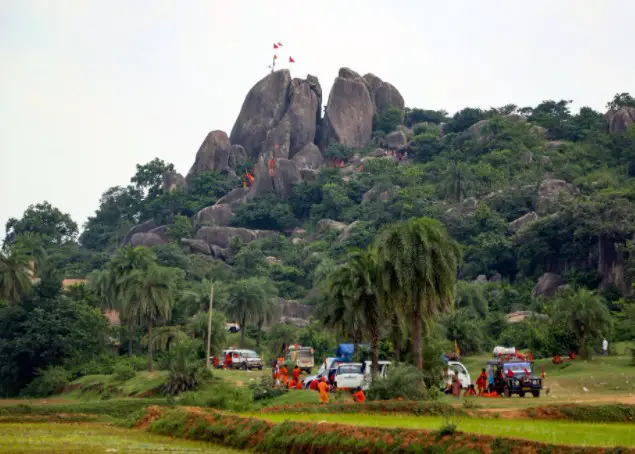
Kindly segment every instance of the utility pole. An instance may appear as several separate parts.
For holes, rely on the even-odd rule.
[[[209,370],[211,366],[210,363],[210,358],[211,338],[212,316],[213,301],[214,293],[214,284],[212,284],[210,292],[210,300],[208,318],[208,331],[207,335],[206,366]]]

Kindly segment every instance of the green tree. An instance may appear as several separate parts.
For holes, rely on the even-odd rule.
[[[144,165],[136,164],[136,172],[130,181],[134,184],[137,189],[144,192],[146,199],[151,199],[157,197],[162,191],[163,181],[163,177],[166,172],[174,170],[174,165],[170,163],[166,163],[162,160],[158,158],[154,158],[153,160]]]
[[[399,125],[401,125],[404,119],[404,111],[396,108],[390,108],[385,111],[377,114],[375,121],[375,126],[374,130],[383,132],[387,134],[396,130]]]
[[[186,216],[178,215],[173,218],[173,224],[168,230],[167,235],[171,241],[178,242],[183,238],[187,238],[191,237],[193,229],[191,220]]]
[[[238,322],[241,332],[240,346],[244,346],[244,340],[245,330],[248,323],[258,323],[262,319],[270,306],[269,300],[275,298],[275,288],[267,277],[249,277],[251,278],[242,279],[230,285],[228,299],[227,315]]]
[[[31,279],[32,274],[31,259],[20,249],[15,247],[6,251],[0,250],[0,299],[5,299],[12,303],[18,303],[22,295],[28,292],[32,288]]]
[[[625,92],[623,93],[617,93],[611,101],[607,103],[606,108],[610,110],[617,110],[622,107],[635,107],[635,99],[629,93]]]
[[[17,236],[27,233],[39,234],[45,245],[52,244],[62,244],[65,242],[74,240],[78,232],[78,226],[69,215],[52,206],[50,202],[45,202],[29,206],[20,219],[11,218],[7,221],[5,229],[6,234],[5,239],[5,244],[10,244],[14,242]]]
[[[438,221],[427,218],[419,218],[391,226],[379,236],[376,243],[379,257],[381,284],[394,308],[402,313],[412,323],[412,339],[415,364],[421,371],[423,367],[421,338],[423,329],[429,329],[438,314],[448,312],[454,305],[454,288],[456,281],[457,269],[461,261],[461,254],[458,243],[448,235],[446,230]]]
[[[153,336],[152,332],[153,326],[158,320],[169,320],[175,299],[177,276],[173,269],[152,265],[145,269],[135,269],[125,275],[121,280],[121,293],[126,305],[127,313],[146,323],[148,331],[148,370],[153,371]]]
[[[485,294],[486,284],[478,282],[458,281],[455,288],[455,305],[457,308],[464,309],[471,315],[477,314],[481,316],[486,316],[488,309],[488,302]]]
[[[473,176],[469,167],[464,162],[450,161],[447,168],[445,177],[442,184],[446,199],[456,202],[460,202],[467,196],[472,182]]]
[[[606,335],[611,325],[611,317],[602,297],[587,289],[582,288],[574,291],[569,291],[559,298],[556,304],[558,316],[563,320],[566,320],[575,333],[579,341],[579,353],[584,358],[590,358],[590,351],[586,344],[586,340],[591,337],[596,336]]]

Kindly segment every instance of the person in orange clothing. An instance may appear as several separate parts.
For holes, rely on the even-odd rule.
[[[365,396],[361,387],[358,387],[353,395],[354,401],[358,403],[362,403],[365,402]]]
[[[486,370],[483,368],[481,373],[478,378],[476,382],[478,388],[478,392],[480,396],[484,393],[487,386],[487,382],[488,378]]]
[[[323,376],[318,385],[319,396],[319,400],[321,404],[329,404],[328,387],[325,377],[324,378]]]
[[[296,389],[304,389],[302,381],[298,380],[297,382]]]
[[[300,368],[296,365],[293,370],[292,372],[292,376],[294,380],[299,381],[301,372]]]
[[[225,358],[224,365],[226,369],[230,369],[232,366],[232,358],[230,352],[226,353]]]
[[[219,366],[219,360],[218,356],[215,355],[212,360],[212,364],[214,368],[218,368]]]
[[[465,397],[472,396],[477,396],[475,388],[473,384],[470,384],[464,394]]]
[[[281,366],[282,382],[284,386],[286,386],[288,382],[288,369],[286,365],[287,364],[283,364],[282,368]]]
[[[293,378],[289,381],[288,385],[288,389],[295,389],[297,387],[297,383],[299,383],[294,379]]]

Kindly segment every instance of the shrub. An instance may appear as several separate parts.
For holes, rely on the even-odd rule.
[[[114,373],[114,368],[116,364],[116,358],[112,355],[108,354],[104,354],[95,359],[82,363],[71,369],[71,371],[74,377],[80,377],[88,375],[110,375]]]
[[[207,368],[192,360],[195,356],[195,345],[191,342],[181,342],[174,347],[173,354],[169,356],[169,374],[167,379],[162,388],[162,392],[166,395],[173,396],[186,391],[190,391],[196,389],[201,382],[212,377],[211,373]]]
[[[71,373],[62,367],[60,366],[53,366],[46,369],[37,371],[37,377],[22,390],[22,394],[32,396],[42,397],[61,392],[71,379]]]
[[[121,381],[126,381],[131,379],[136,376],[136,372],[130,364],[124,363],[118,363],[114,368],[113,376],[116,380]]]
[[[252,397],[254,401],[270,399],[285,394],[289,390],[282,388],[274,388],[271,377],[268,375],[264,375],[261,379],[260,384],[250,384],[249,387],[252,393]]]
[[[449,419],[446,419],[440,429],[438,433],[438,437],[451,436],[455,434],[457,427],[458,426]]]
[[[434,388],[426,388],[424,384],[424,378],[422,372],[418,370],[413,366],[400,364],[390,368],[386,378],[374,380],[371,384],[367,394],[369,400],[387,400],[400,398],[406,400],[433,400],[439,397],[439,391]]]

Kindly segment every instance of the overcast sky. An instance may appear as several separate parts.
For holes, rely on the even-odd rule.
[[[47,200],[82,224],[97,209],[99,196],[110,186],[127,184],[137,165],[158,157],[175,164],[178,171],[186,174],[204,137],[212,129],[230,131],[248,89],[268,72],[274,40],[284,43],[280,67],[288,67],[288,55],[294,56],[293,77],[316,75],[323,86],[325,103],[333,80],[342,65],[362,73],[371,72],[394,84],[404,96],[407,106],[455,111],[467,106],[534,105],[546,99],[573,99],[576,107],[587,105],[601,111],[616,92],[635,91],[635,61],[632,57],[635,0],[320,0],[315,2],[262,0],[0,0],[0,238],[8,217],[20,217],[29,204]]]

